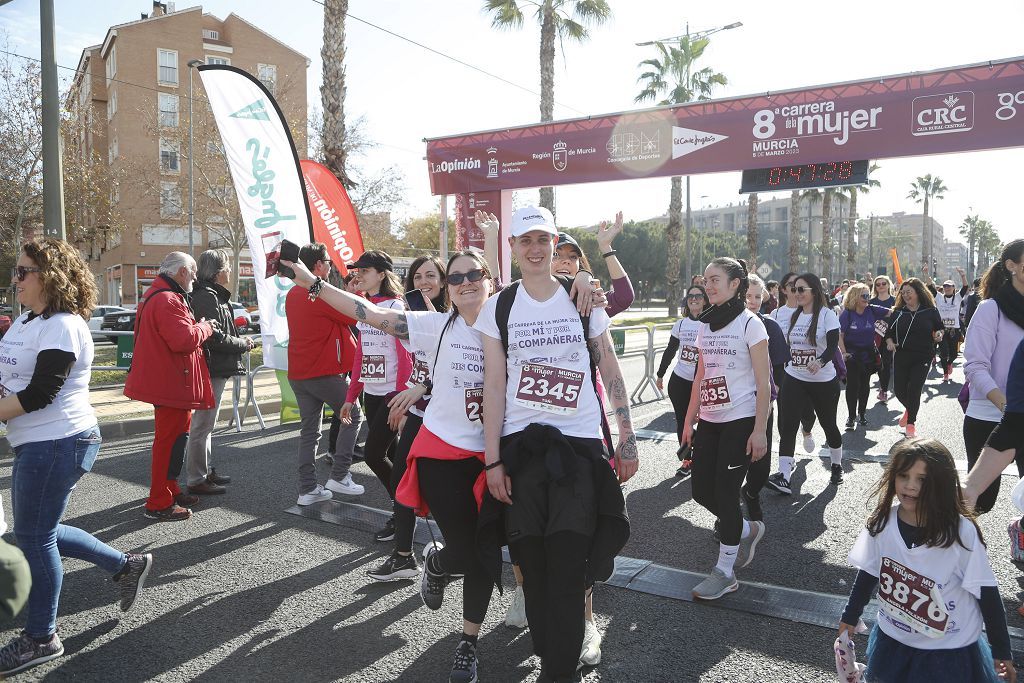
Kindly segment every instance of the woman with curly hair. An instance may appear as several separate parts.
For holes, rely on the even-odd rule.
[[[93,467],[102,439],[88,395],[94,348],[87,322],[96,302],[96,287],[91,273],[76,249],[65,241],[49,238],[25,244],[12,274],[12,288],[25,313],[17,318],[0,343],[0,421],[7,422],[8,440],[14,452],[12,491],[15,537],[29,564],[32,580],[25,631],[0,651],[0,676],[7,676],[61,656],[65,650],[56,631],[56,618],[63,575],[61,556],[89,561],[110,573],[120,589],[120,608],[126,612],[135,602],[153,563],[152,556],[127,554],[111,548],[84,530],[59,523],[76,482]]]

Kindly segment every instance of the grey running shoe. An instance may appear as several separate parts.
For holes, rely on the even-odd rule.
[[[449,679],[449,683],[477,683],[478,679],[477,674],[478,661],[476,655],[476,646],[466,640],[462,640],[457,647]]]
[[[121,596],[120,603],[121,612],[127,612],[135,603],[142,589],[153,564],[153,559],[151,554],[138,555],[134,554],[127,554],[127,561],[124,567],[113,576],[113,580],[118,583]]]
[[[0,651],[0,677],[5,678],[12,675],[59,657],[65,652],[59,636],[55,633],[49,643],[42,644],[37,642],[23,631],[20,635]]]
[[[396,552],[390,556],[378,567],[368,572],[368,576],[378,581],[391,581],[416,578],[419,574],[420,570],[415,558],[413,555],[403,556]]]
[[[750,524],[751,533],[745,538],[741,538],[737,553],[736,566],[740,568],[748,566],[753,560],[756,547],[763,536],[765,531],[765,526],[763,522],[759,521],[751,521]]]
[[[709,576],[692,590],[692,595],[695,599],[704,600],[712,600],[720,598],[727,593],[736,591],[738,588],[738,581],[734,576],[730,577],[725,575],[721,570],[715,567]]]
[[[421,577],[420,594],[425,606],[432,610],[437,610],[442,606],[445,588],[450,579],[447,574],[436,574],[431,571],[431,558],[440,550],[439,543],[428,547],[424,560],[424,565]]]

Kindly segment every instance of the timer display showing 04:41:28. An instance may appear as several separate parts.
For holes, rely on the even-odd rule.
[[[790,166],[781,166],[743,171],[740,193],[747,193],[836,186],[856,185],[867,183],[869,161],[837,161],[835,162],[813,163]]]

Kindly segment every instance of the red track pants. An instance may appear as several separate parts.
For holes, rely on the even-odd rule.
[[[145,508],[155,511],[165,509],[173,505],[175,496],[181,493],[177,479],[181,472],[184,460],[192,411],[187,409],[154,406],[155,431],[152,449],[151,489]]]

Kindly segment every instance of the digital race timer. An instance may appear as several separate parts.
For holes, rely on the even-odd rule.
[[[869,161],[843,161],[805,164],[792,166],[781,166],[743,171],[740,193],[748,193],[791,190],[796,189],[857,185],[867,183]]]

